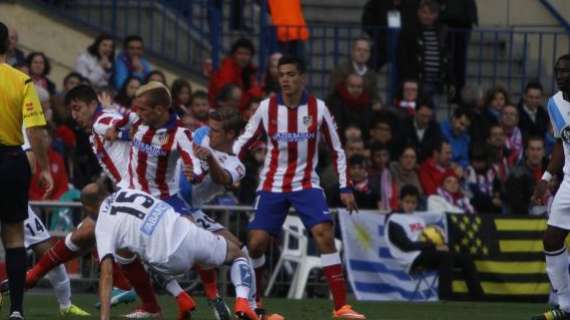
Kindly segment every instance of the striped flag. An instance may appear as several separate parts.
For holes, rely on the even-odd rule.
[[[357,214],[350,215],[345,210],[339,210],[339,218],[343,241],[344,259],[350,284],[357,300],[375,300],[434,301],[438,299],[437,289],[438,285],[437,276],[435,272],[422,273],[414,275],[408,274],[394,259],[390,254],[384,238],[386,215],[368,211],[361,211]],[[415,213],[424,218],[429,225],[437,225],[447,233],[447,222],[444,213],[423,213]]]
[[[546,273],[542,242],[542,236],[546,226],[545,220],[541,218],[508,216],[464,215],[450,215],[448,217],[450,244],[450,249],[456,252],[468,253],[474,257],[476,268],[479,274],[486,300],[547,302],[550,286]],[[453,280],[453,291],[458,297],[462,297],[468,292],[464,282],[460,280]]]

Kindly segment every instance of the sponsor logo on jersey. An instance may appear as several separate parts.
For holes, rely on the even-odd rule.
[[[315,138],[315,133],[304,132],[294,133],[285,132],[281,132],[274,135],[273,134],[273,139],[278,141],[291,142],[296,142],[313,139]]]
[[[570,126],[566,126],[561,132],[561,137],[564,142],[569,143],[570,143]]]
[[[134,139],[136,140],[133,140],[133,146],[140,151],[149,154],[153,156],[165,156],[167,155],[167,151],[162,149],[161,147],[150,144],[143,143],[143,142],[138,139]]]
[[[312,122],[312,116],[306,116],[304,117],[303,118],[303,124],[307,126],[311,124]]]
[[[168,205],[163,203],[159,203],[151,210],[149,214],[147,214],[143,223],[141,227],[141,232],[147,236],[151,236],[164,214],[168,210],[172,208]]]

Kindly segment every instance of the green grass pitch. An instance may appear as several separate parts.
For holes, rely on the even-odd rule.
[[[499,303],[448,302],[428,303],[365,302],[364,302],[351,302],[357,310],[366,314],[369,320],[390,320],[417,319],[433,320],[437,319],[446,320],[480,320],[484,319],[517,320],[530,319],[531,315],[544,311],[545,306],[541,304]],[[331,320],[331,315],[330,311],[331,307],[330,301],[321,299],[292,300],[282,299],[267,299],[266,304],[271,311],[283,314],[287,320]],[[50,291],[35,294],[33,291],[25,296],[25,320],[59,319],[56,299]],[[94,294],[77,294],[72,297],[74,303],[92,313],[94,317],[84,317],[76,319],[97,319],[98,312],[93,306],[97,298]],[[160,300],[164,314],[164,319],[176,319],[176,306],[173,299],[165,295],[161,295]],[[192,320],[210,320],[214,318],[205,300],[198,298],[198,309],[193,316]],[[120,319],[120,315],[134,309],[136,304],[113,307],[113,319]],[[6,297],[1,313],[0,318],[6,319],[10,302]],[[228,304],[232,307],[232,300],[228,299]]]

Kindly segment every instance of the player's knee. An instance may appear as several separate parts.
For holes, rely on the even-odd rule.
[[[234,260],[242,257],[247,258],[242,250],[234,243],[230,241],[228,241],[228,253],[226,258],[226,262],[230,262]]]
[[[251,233],[248,242],[248,250],[251,258],[255,259],[260,257],[266,252],[269,240],[269,239],[268,235],[267,237],[261,234]]]

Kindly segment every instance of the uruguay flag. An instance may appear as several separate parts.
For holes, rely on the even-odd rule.
[[[410,275],[398,264],[390,254],[384,236],[386,215],[368,211],[364,211],[351,215],[345,210],[339,210],[339,218],[343,241],[344,259],[349,280],[357,300],[392,301],[396,300],[405,301],[438,301],[437,291],[438,285],[436,272],[429,272]],[[416,214],[425,219],[427,225],[438,225],[447,235],[447,221],[444,213],[433,213],[421,212]]]

